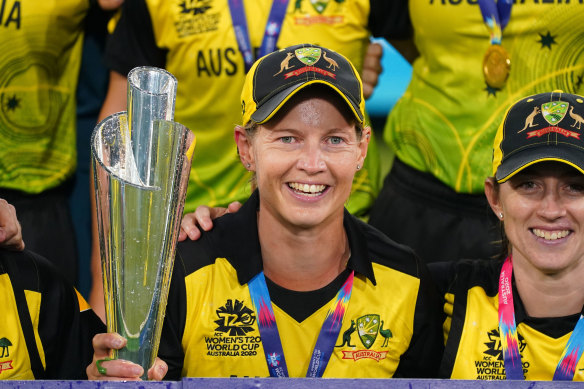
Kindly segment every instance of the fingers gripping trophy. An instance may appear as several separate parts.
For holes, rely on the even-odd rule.
[[[111,357],[129,360],[142,366],[146,375],[157,354],[183,208],[195,139],[194,135],[186,127],[173,121],[177,81],[173,75],[162,69],[150,67],[137,67],[128,74],[128,111],[111,115],[97,125],[92,135],[91,143],[104,290],[107,328],[109,332],[118,332],[127,339],[127,346],[120,350],[114,350]]]

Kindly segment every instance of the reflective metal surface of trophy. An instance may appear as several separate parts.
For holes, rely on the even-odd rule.
[[[128,111],[115,114],[98,123],[93,133],[91,143],[104,289],[106,314],[108,332],[118,332],[128,340],[125,348],[115,351],[112,357],[124,359],[140,364],[144,369],[144,379],[157,354],[177,241],[183,209],[195,136],[183,125],[173,122],[177,81],[173,75],[164,70],[150,67],[139,67],[128,73]]]

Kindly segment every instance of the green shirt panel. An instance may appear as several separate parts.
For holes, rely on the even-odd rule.
[[[74,173],[76,160],[76,143],[75,96],[83,39],[83,21],[89,7],[88,0],[66,0],[37,2],[9,0],[3,3],[3,18],[0,22],[0,81],[0,188],[14,189],[30,193],[38,193],[59,185]]]
[[[488,89],[485,83],[482,71],[483,56],[491,43],[477,1],[443,1],[409,0],[410,10],[415,33],[414,40],[421,56],[414,62],[411,83],[388,117],[384,136],[400,160],[421,171],[430,173],[459,193],[483,193],[483,180],[491,174],[492,147],[496,130],[507,108],[523,96],[560,89],[569,93],[583,93],[584,59],[584,25],[580,21],[584,16],[584,4],[580,1],[514,1],[509,23],[503,32],[502,46],[510,53],[511,71],[506,84],[501,90]]]

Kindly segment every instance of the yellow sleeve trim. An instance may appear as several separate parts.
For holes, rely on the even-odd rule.
[[[91,309],[91,307],[80,293],[75,289],[75,293],[76,292],[79,304],[79,308],[80,312],[82,312]]]
[[[113,33],[118,22],[121,17],[121,8],[119,8],[115,13],[109,20],[107,25],[107,29],[109,34],[113,34]]]

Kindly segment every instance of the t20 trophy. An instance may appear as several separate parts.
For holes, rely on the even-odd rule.
[[[113,353],[112,357],[124,359],[140,364],[144,369],[144,379],[157,354],[184,202],[195,136],[183,125],[173,122],[177,80],[166,70],[149,67],[138,67],[128,73],[128,110],[108,117],[97,125],[92,135],[91,143],[104,290],[107,328],[109,332],[118,332],[128,340],[126,347]]]

